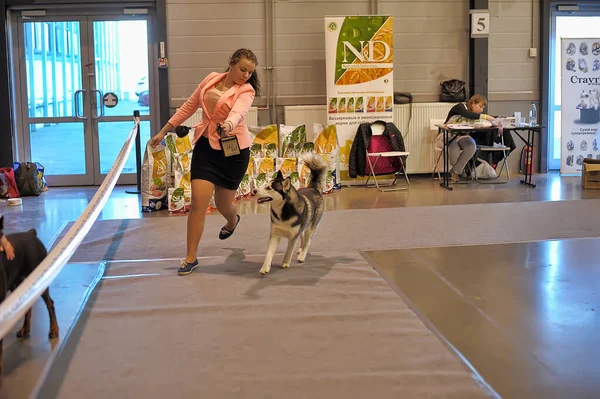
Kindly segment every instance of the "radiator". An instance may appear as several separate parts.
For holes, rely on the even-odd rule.
[[[413,103],[412,108],[412,118],[409,129],[407,130],[410,112],[410,104],[394,105],[394,123],[403,134],[406,150],[411,153],[407,161],[407,173],[411,174],[422,173],[431,173],[435,167],[435,155],[434,144],[438,129],[431,130],[430,125],[432,120],[439,120],[443,122],[454,103]],[[285,125],[292,125],[305,124],[310,132],[313,123],[327,124],[327,110],[326,105],[316,105],[314,106],[284,106]]]
[[[284,106],[284,120],[286,125],[293,126],[305,124],[307,128],[307,135],[309,134],[313,135],[313,126],[315,122],[325,126],[327,125],[327,105],[315,105],[313,106]]]
[[[246,116],[245,121],[247,126],[258,126],[258,111],[257,107],[251,107]],[[192,116],[182,123],[182,125],[192,127],[201,121],[202,117],[202,110],[200,107]]]
[[[442,124],[447,117],[449,110],[456,104],[452,103],[414,103],[412,106],[412,119],[408,128],[410,104],[394,105],[394,123],[402,133],[406,149],[410,154],[407,160],[407,173],[411,174],[422,173],[430,173],[434,170],[436,157],[434,146],[436,136],[438,132],[436,127],[433,131],[430,122],[435,119]]]

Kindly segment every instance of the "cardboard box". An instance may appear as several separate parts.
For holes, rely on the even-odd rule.
[[[585,158],[583,162],[582,177],[582,187],[585,189],[600,189],[600,160],[596,160],[589,158]]]

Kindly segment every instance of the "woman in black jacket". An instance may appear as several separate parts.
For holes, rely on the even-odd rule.
[[[459,182],[459,176],[463,171],[467,163],[475,154],[477,147],[474,139],[469,135],[461,135],[448,146],[448,160],[451,167],[450,173],[453,182]],[[451,118],[458,115],[467,119],[476,120],[484,119],[490,121],[495,121],[495,117],[482,113],[487,103],[486,97],[476,94],[469,99],[467,103],[458,103],[450,110],[444,123],[448,123]]]

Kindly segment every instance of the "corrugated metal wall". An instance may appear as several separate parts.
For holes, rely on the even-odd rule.
[[[238,47],[247,47],[256,52],[261,67],[267,66],[267,29],[272,29],[273,63],[273,87],[279,105],[325,104],[325,66],[324,17],[328,15],[364,15],[370,12],[369,0],[267,0],[167,0],[170,106],[178,107],[192,92],[201,79],[211,71],[225,69],[228,57]],[[437,101],[440,81],[451,78],[468,80],[469,19],[467,0],[379,0],[378,13],[394,15],[395,45],[395,91],[412,91],[416,102]],[[489,102],[526,101],[538,98],[538,58],[529,58],[528,50],[531,46],[532,12],[535,18],[534,25],[537,35],[538,0],[490,0],[491,21],[489,43]],[[259,67],[260,78],[266,82],[266,71]],[[265,105],[265,99],[257,99],[254,105]]]

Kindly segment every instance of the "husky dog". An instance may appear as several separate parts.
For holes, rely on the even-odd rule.
[[[311,172],[310,183],[307,187],[296,190],[292,184],[290,177],[284,178],[280,170],[276,178],[264,188],[255,189],[254,193],[258,199],[258,203],[270,202],[271,216],[271,227],[266,256],[260,274],[264,275],[269,273],[273,256],[282,237],[288,238],[288,246],[281,267],[285,268],[289,267],[292,255],[297,240],[300,236],[301,242],[297,260],[301,263],[305,261],[312,237],[316,230],[324,212],[324,203],[322,195],[325,185],[328,167],[326,162],[320,155],[310,154],[303,157],[304,162]]]

